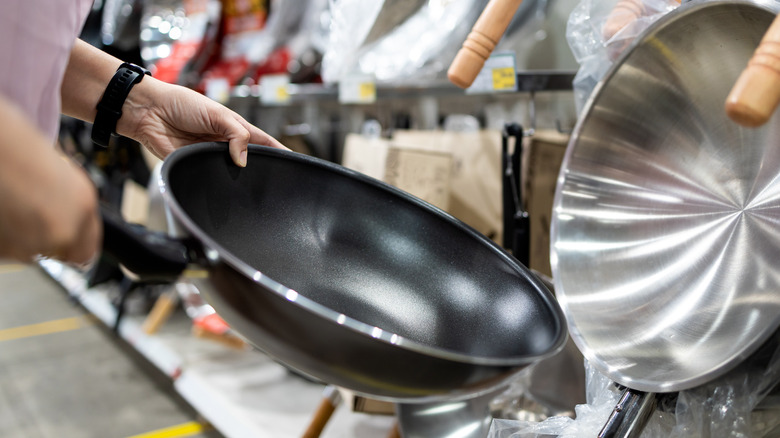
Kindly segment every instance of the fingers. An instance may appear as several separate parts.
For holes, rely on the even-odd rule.
[[[240,167],[246,167],[248,144],[253,143],[287,150],[279,141],[248,122],[242,117],[228,108],[196,92],[179,87],[175,89],[179,93],[162,94],[164,98],[172,95],[173,99],[160,99],[159,108],[149,112],[142,122],[142,127],[136,130],[136,138],[158,158],[163,159],[175,149],[191,144],[206,141],[228,141],[231,160]]]
[[[235,113],[231,124],[229,135],[228,133],[229,151],[234,163],[241,167],[245,167],[247,164],[248,144],[250,143],[268,146],[281,149],[289,150],[274,138],[258,128],[254,126]],[[235,122],[238,126],[232,126]]]
[[[232,161],[240,167],[245,167],[247,162],[247,151],[250,138],[250,134],[239,121],[232,117],[232,111],[227,111],[223,108],[221,108],[214,119],[219,121],[215,130],[214,134],[218,131],[222,131],[229,145],[229,151]]]
[[[87,263],[95,257],[99,250],[102,239],[102,222],[98,213],[97,192],[85,173],[81,169],[71,166],[72,175],[71,192],[72,197],[68,202],[70,210],[66,222],[62,214],[58,215],[56,224],[51,224],[53,252],[52,256],[60,260],[80,265]]]
[[[237,115],[236,116],[242,125],[250,133],[249,141],[250,143],[268,146],[281,149],[288,150],[290,149],[283,145],[276,139],[255,126],[251,124],[244,119]]]
[[[232,136],[229,140],[229,152],[234,163],[240,167],[246,167],[247,161],[247,154],[249,138],[249,133],[245,131],[241,133],[237,133],[236,136]]]
[[[77,265],[85,265],[94,259],[99,250],[102,239],[102,223],[96,211],[95,213],[86,216],[81,226],[78,234],[79,238],[76,244],[69,247],[64,252],[62,260],[74,263]]]

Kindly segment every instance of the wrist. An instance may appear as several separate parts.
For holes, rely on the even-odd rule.
[[[116,127],[116,133],[123,136],[139,140],[139,133],[142,122],[155,107],[155,100],[154,96],[162,92],[159,87],[165,84],[152,77],[147,76],[144,80],[134,86],[128,95],[122,107],[122,115],[118,121]]]
[[[144,78],[150,75],[148,70],[136,65],[128,63],[122,63],[108,83],[97,105],[92,132],[92,141],[103,146],[108,146],[112,135],[118,132],[117,127],[124,113],[125,103],[133,89],[142,82]]]

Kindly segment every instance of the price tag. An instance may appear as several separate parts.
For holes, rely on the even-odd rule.
[[[492,69],[492,79],[493,89],[497,91],[506,90],[516,91],[517,87],[517,75],[515,69],[512,67],[501,67]]]
[[[343,78],[339,85],[339,102],[343,104],[368,104],[376,102],[376,83],[375,78],[371,75],[357,74],[359,75],[349,75]]]
[[[215,78],[206,81],[205,86],[205,95],[210,98],[222,104],[226,104],[230,97],[230,82],[225,78]]]
[[[517,92],[517,79],[515,53],[509,52],[499,52],[492,55],[487,59],[484,66],[471,86],[465,91],[469,93]]]
[[[268,105],[282,105],[287,104],[291,101],[289,90],[290,80],[290,76],[285,74],[278,74],[276,75],[265,75],[261,77],[260,82],[260,96],[259,96],[261,103]]]

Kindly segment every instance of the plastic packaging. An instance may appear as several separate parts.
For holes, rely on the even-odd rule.
[[[517,421],[505,419],[495,419],[492,424],[488,438],[518,438],[551,437],[572,438],[597,436],[609,414],[618,400],[619,394],[610,380],[599,373],[586,362],[585,366],[587,403],[575,406],[575,419],[563,416],[554,416],[540,422],[528,421]]]
[[[243,50],[243,54],[251,64],[256,64],[263,61],[269,57],[274,50],[282,46],[286,43],[287,37],[298,29],[302,13],[306,8],[308,0],[283,1],[275,0],[270,0],[268,18],[262,30],[258,32],[252,39],[247,41],[247,45]]]
[[[622,51],[640,34],[654,22],[680,5],[678,0],[626,0],[635,5],[642,13],[635,17],[629,16],[622,22],[627,24],[617,30],[607,31],[607,24],[614,15],[624,13],[624,8],[615,8],[617,0],[582,0],[571,13],[567,24],[566,37],[572,52],[580,66],[573,84],[577,112],[580,113],[596,85],[604,76]]]
[[[332,20],[329,43],[324,55],[322,74],[324,81],[329,83],[338,82],[350,74],[369,74],[374,76],[378,83],[401,85],[442,82],[446,80],[446,71],[486,4],[488,0],[406,0],[402,1],[366,0],[330,0]],[[499,44],[496,50],[514,50],[518,52],[527,51],[536,40],[527,36],[534,34],[546,17],[547,0],[526,0],[521,4],[506,33]]]
[[[291,82],[312,82],[318,79],[319,62],[324,48],[328,30],[325,23],[330,20],[327,14],[328,0],[273,0],[271,4],[269,19],[264,30],[252,46],[247,56],[251,63],[258,64],[269,61],[273,56],[281,51],[287,52],[289,58],[284,66],[284,70],[291,75]],[[254,79],[257,80],[261,74],[257,74]]]
[[[368,34],[381,9],[383,0],[330,0],[330,13],[331,19],[329,39],[323,58],[322,75],[324,82],[329,83],[337,82],[353,68],[357,58],[357,53],[362,43]]]
[[[677,393],[657,395],[659,405],[641,434],[641,438],[680,438],[699,437],[762,438],[776,437],[780,431],[780,405],[777,393],[780,387],[780,331],[747,360],[723,376],[701,386]],[[552,417],[540,422],[497,419],[493,421],[488,438],[519,438],[554,437],[569,438],[597,436],[618,400],[620,389],[586,362],[587,404],[576,406],[576,418]]]
[[[509,387],[491,402],[491,412],[495,418],[540,422],[551,416],[566,417],[574,417],[576,404],[586,404],[586,379],[582,355],[570,338],[560,352],[529,367],[510,383]]]

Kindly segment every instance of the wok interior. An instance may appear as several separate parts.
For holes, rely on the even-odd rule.
[[[380,185],[336,166],[324,166],[319,161],[290,153],[251,146],[247,168],[241,169],[230,163],[226,146],[217,145],[183,157],[170,170],[168,184],[177,202],[196,225],[230,253],[258,271],[307,298],[354,319],[427,346],[480,357],[501,358],[527,357],[546,353],[556,347],[564,327],[550,295],[529,272],[462,225]],[[273,292],[257,289],[257,294]]]

